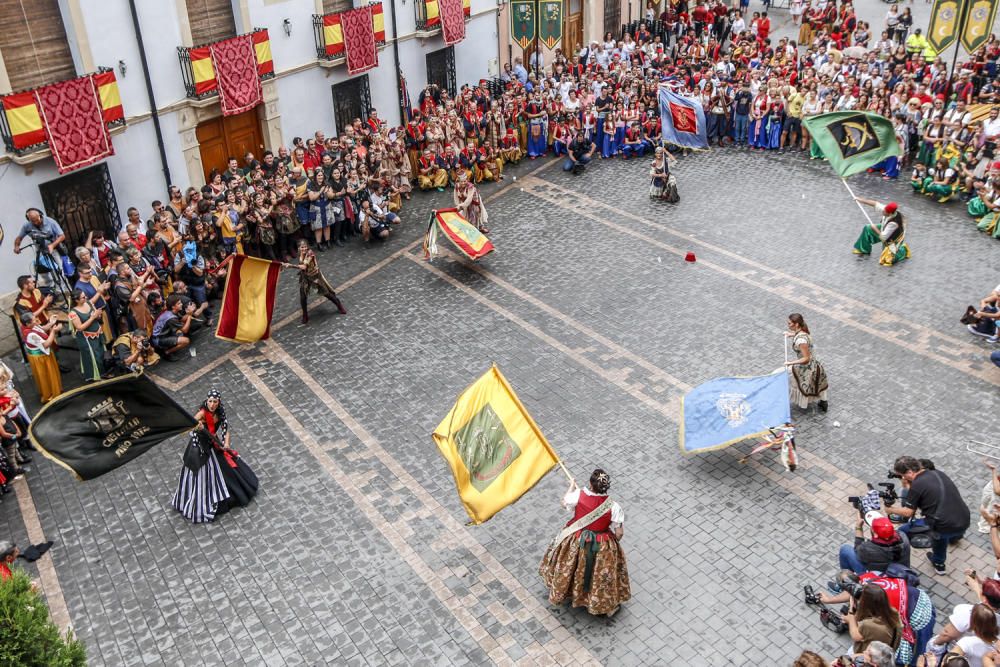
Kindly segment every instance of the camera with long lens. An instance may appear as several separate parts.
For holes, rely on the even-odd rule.
[[[803,586],[804,596],[804,600],[807,604],[818,607],[820,620],[822,625],[832,631],[841,634],[848,631],[848,624],[843,620],[842,615],[848,612],[847,606],[842,607],[839,611],[832,608],[821,602],[819,595],[810,585]]]

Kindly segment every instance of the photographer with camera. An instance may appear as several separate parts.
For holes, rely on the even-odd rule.
[[[584,132],[578,132],[568,148],[568,153],[566,158],[564,159],[562,167],[563,171],[571,171],[576,175],[583,173],[587,164],[591,161],[592,155],[596,149],[596,146]]]
[[[937,574],[942,575],[946,573],[946,561],[948,544],[962,538],[971,523],[970,512],[953,481],[940,470],[927,470],[916,458],[901,455],[894,463],[893,469],[908,490],[902,507],[894,508],[893,513],[912,520],[899,528],[899,532],[907,532],[916,526],[925,525],[931,529],[932,551],[926,556]],[[919,519],[914,518],[918,510],[923,516]]]
[[[865,572],[859,575],[847,570],[842,571],[838,576],[835,586],[841,591],[834,596],[823,592],[810,596],[811,589],[807,590],[807,601],[824,605],[841,604],[860,597],[864,587],[872,586],[884,591],[888,602],[899,618],[901,625],[899,641],[893,645],[896,650],[896,659],[899,664],[908,665],[913,663],[918,655],[922,654],[933,636],[936,617],[936,611],[927,592],[919,588],[919,577],[913,571],[899,565],[891,564],[888,573]]]
[[[871,526],[871,539],[865,539],[864,532],[865,520],[860,517],[856,525],[854,545],[845,544],[840,547],[839,558],[840,569],[848,569],[860,575],[867,571],[884,572],[891,563],[897,563],[909,567],[910,563],[910,545],[906,535],[895,530],[891,521],[886,516],[873,519]]]
[[[121,370],[128,372],[137,372],[159,363],[159,356],[154,349],[144,329],[138,329],[122,334],[114,341],[113,350],[117,364]]]
[[[172,294],[167,298],[165,309],[157,318],[154,324],[152,334],[152,343],[154,347],[168,362],[177,360],[171,355],[187,348],[191,342],[189,335],[196,307],[193,302],[188,302],[186,307],[184,301],[178,294]]]
[[[66,240],[65,234],[60,225],[53,219],[45,215],[38,208],[29,208],[25,213],[26,222],[22,226],[18,235],[14,241],[13,252],[18,255],[21,251],[21,243],[25,237],[29,237],[39,245],[39,252],[46,252],[56,259],[56,266],[49,269],[61,269],[59,246]]]

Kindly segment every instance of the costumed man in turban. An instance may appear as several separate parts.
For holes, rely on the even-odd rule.
[[[875,243],[881,242],[883,246],[879,262],[882,266],[890,266],[906,259],[910,256],[910,251],[905,241],[905,222],[896,202],[891,202],[883,204],[871,199],[856,197],[855,200],[862,204],[874,207],[882,216],[880,224],[869,223],[862,230],[854,246],[854,254],[869,255]]]

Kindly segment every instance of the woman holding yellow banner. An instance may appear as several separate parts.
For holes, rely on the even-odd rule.
[[[549,591],[549,601],[558,606],[570,598],[573,607],[586,607],[590,614],[612,616],[631,596],[625,555],[618,543],[623,535],[624,513],[620,505],[609,497],[610,477],[604,470],[596,469],[591,475],[589,488],[580,490],[572,480],[562,504],[574,512],[573,518],[550,545],[540,565],[540,573]]]

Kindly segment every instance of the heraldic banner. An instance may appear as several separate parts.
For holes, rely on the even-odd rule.
[[[901,151],[891,121],[883,116],[874,113],[846,111],[815,115],[802,121],[830,164],[842,179],[861,172],[891,156],[901,156]]]
[[[930,46],[939,54],[954,43],[957,37],[965,0],[935,0],[926,37]]]
[[[967,0],[968,4],[967,12],[960,37],[961,44],[970,55],[974,55],[988,40],[997,10],[998,0]]]
[[[498,368],[494,365],[459,396],[455,404],[432,434],[437,447],[450,466],[462,503],[474,524],[481,524],[505,507],[515,502],[558,463],[558,458]]]
[[[539,27],[539,40],[552,50],[562,39],[562,33],[563,17],[562,12],[563,4],[562,0],[540,0],[539,5],[540,24]]]
[[[752,437],[768,434],[770,428],[784,425],[790,421],[789,379],[787,371],[783,368],[773,374],[764,376],[717,378],[693,388],[682,399],[682,420],[679,437],[680,450],[686,455],[720,449]]]
[[[511,34],[513,41],[523,49],[527,48],[535,38],[536,32],[535,0],[512,0],[510,4],[511,28]]]
[[[72,472],[80,480],[94,479],[136,458],[167,438],[192,429],[196,424],[194,418],[145,375],[131,374],[105,381],[93,383],[65,393],[43,406],[29,426],[29,435],[33,444],[48,458]]]
[[[667,86],[661,85],[659,92],[659,100],[662,130],[662,143],[695,149],[708,149],[706,120],[703,108],[699,101],[684,97],[670,90]]]

